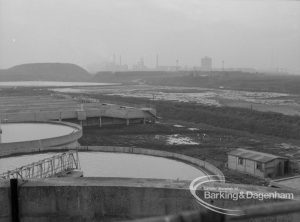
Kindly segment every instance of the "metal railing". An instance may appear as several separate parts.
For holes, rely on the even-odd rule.
[[[45,159],[14,169],[1,174],[0,173],[0,178],[5,179],[20,179],[41,178],[52,177],[62,173],[65,173],[76,169],[80,169],[80,164],[78,155],[78,151],[70,151],[61,153]]]

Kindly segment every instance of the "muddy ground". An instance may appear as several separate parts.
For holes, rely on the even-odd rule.
[[[201,124],[196,124],[179,121],[171,121],[163,120],[155,124],[136,125],[124,126],[108,126],[100,128],[96,126],[84,128],[83,136],[80,140],[81,145],[94,145],[125,146],[146,148],[162,150],[179,153],[205,160],[213,164],[222,170],[228,182],[253,184],[262,185],[266,185],[267,181],[227,169],[226,165],[228,152],[236,148],[247,148],[259,151],[271,153],[278,155],[287,155],[300,152],[297,146],[291,146],[284,148],[282,146],[288,146],[287,141],[279,138],[269,137],[251,134],[245,132],[223,129]],[[180,139],[175,141],[168,138],[179,138]],[[179,140],[182,138],[189,138],[189,141],[185,140]]]

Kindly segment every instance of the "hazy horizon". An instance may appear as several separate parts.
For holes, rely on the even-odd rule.
[[[0,0],[0,68],[6,68],[24,63],[47,62],[74,63],[86,68],[93,64],[98,65],[112,60],[113,54],[117,55],[117,62],[121,54],[123,64],[134,65],[142,56],[147,66],[151,67],[155,66],[155,56],[159,53],[159,63],[163,65],[174,65],[177,58],[181,66],[199,66],[202,57],[209,56],[213,58],[213,68],[220,68],[224,59],[226,67],[238,67],[262,69],[270,69],[283,68],[290,72],[300,74],[300,1],[280,1],[264,0],[260,1],[202,0],[86,0]]]

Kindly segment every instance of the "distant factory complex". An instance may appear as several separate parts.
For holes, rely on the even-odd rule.
[[[213,61],[213,57],[205,56],[199,59],[199,65],[182,65],[179,59],[174,60],[173,65],[165,65],[161,63],[159,57],[158,53],[152,61],[155,61],[155,65],[151,67],[147,63],[144,58],[145,57],[140,57],[137,62],[130,66],[122,62],[122,57],[123,56],[119,55],[119,60],[114,54],[112,61],[106,62],[101,66],[98,66],[97,71],[119,72],[132,71],[162,71],[166,72],[189,71],[231,71],[252,72],[250,73],[257,72],[257,69],[244,67],[245,68],[239,67],[235,68],[225,67],[225,61],[223,60],[217,65]]]
[[[184,66],[180,65],[180,61],[181,60],[177,59],[174,61],[174,65],[162,65],[159,61],[159,55],[156,55],[155,60],[155,65],[156,66],[152,67],[147,66],[145,61],[143,57],[139,57],[141,58],[130,68],[130,66],[122,63],[122,57],[120,54],[118,63],[117,60],[116,55],[113,55],[113,57],[112,61],[108,62],[106,62],[104,66],[100,69],[103,71],[119,72],[126,71],[170,71],[191,70],[212,71],[213,69],[212,63],[213,58],[206,56],[202,58],[201,59],[201,66],[194,66],[190,67],[186,65]],[[224,66],[224,61],[222,65]]]

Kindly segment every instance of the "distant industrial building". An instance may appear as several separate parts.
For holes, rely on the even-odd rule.
[[[179,71],[181,70],[181,66],[177,65],[179,66],[160,66],[156,67],[156,69],[154,70],[159,71],[167,71],[172,72]]]
[[[132,69],[135,71],[144,71],[148,70],[148,69],[145,64],[144,61],[143,57],[142,59],[141,57],[140,60],[136,63],[138,64],[133,65]]]
[[[212,58],[205,56],[207,57],[202,58],[201,61],[201,70],[206,71],[211,71],[212,69]]]
[[[117,56],[113,55],[113,61],[111,62],[106,63],[106,64],[104,68],[105,71],[117,72],[120,71],[128,71],[128,65],[126,64],[122,64],[122,57],[120,54],[119,59],[119,63],[116,62],[116,57]]]
[[[228,168],[234,170],[245,173],[255,176],[263,178],[272,178],[286,175],[289,170],[289,161],[287,158],[266,153],[258,152],[250,150],[244,149],[239,148],[228,153]]]
[[[106,63],[105,67],[102,69],[105,71],[115,72],[124,71],[128,71],[128,65],[124,64],[123,65],[119,65],[114,63]]]
[[[175,65],[167,66],[169,65],[159,65],[159,58],[157,54],[156,56],[156,65],[155,70],[158,71],[172,71],[172,72],[181,70],[182,68],[179,64],[179,59],[176,59],[176,61]]]

